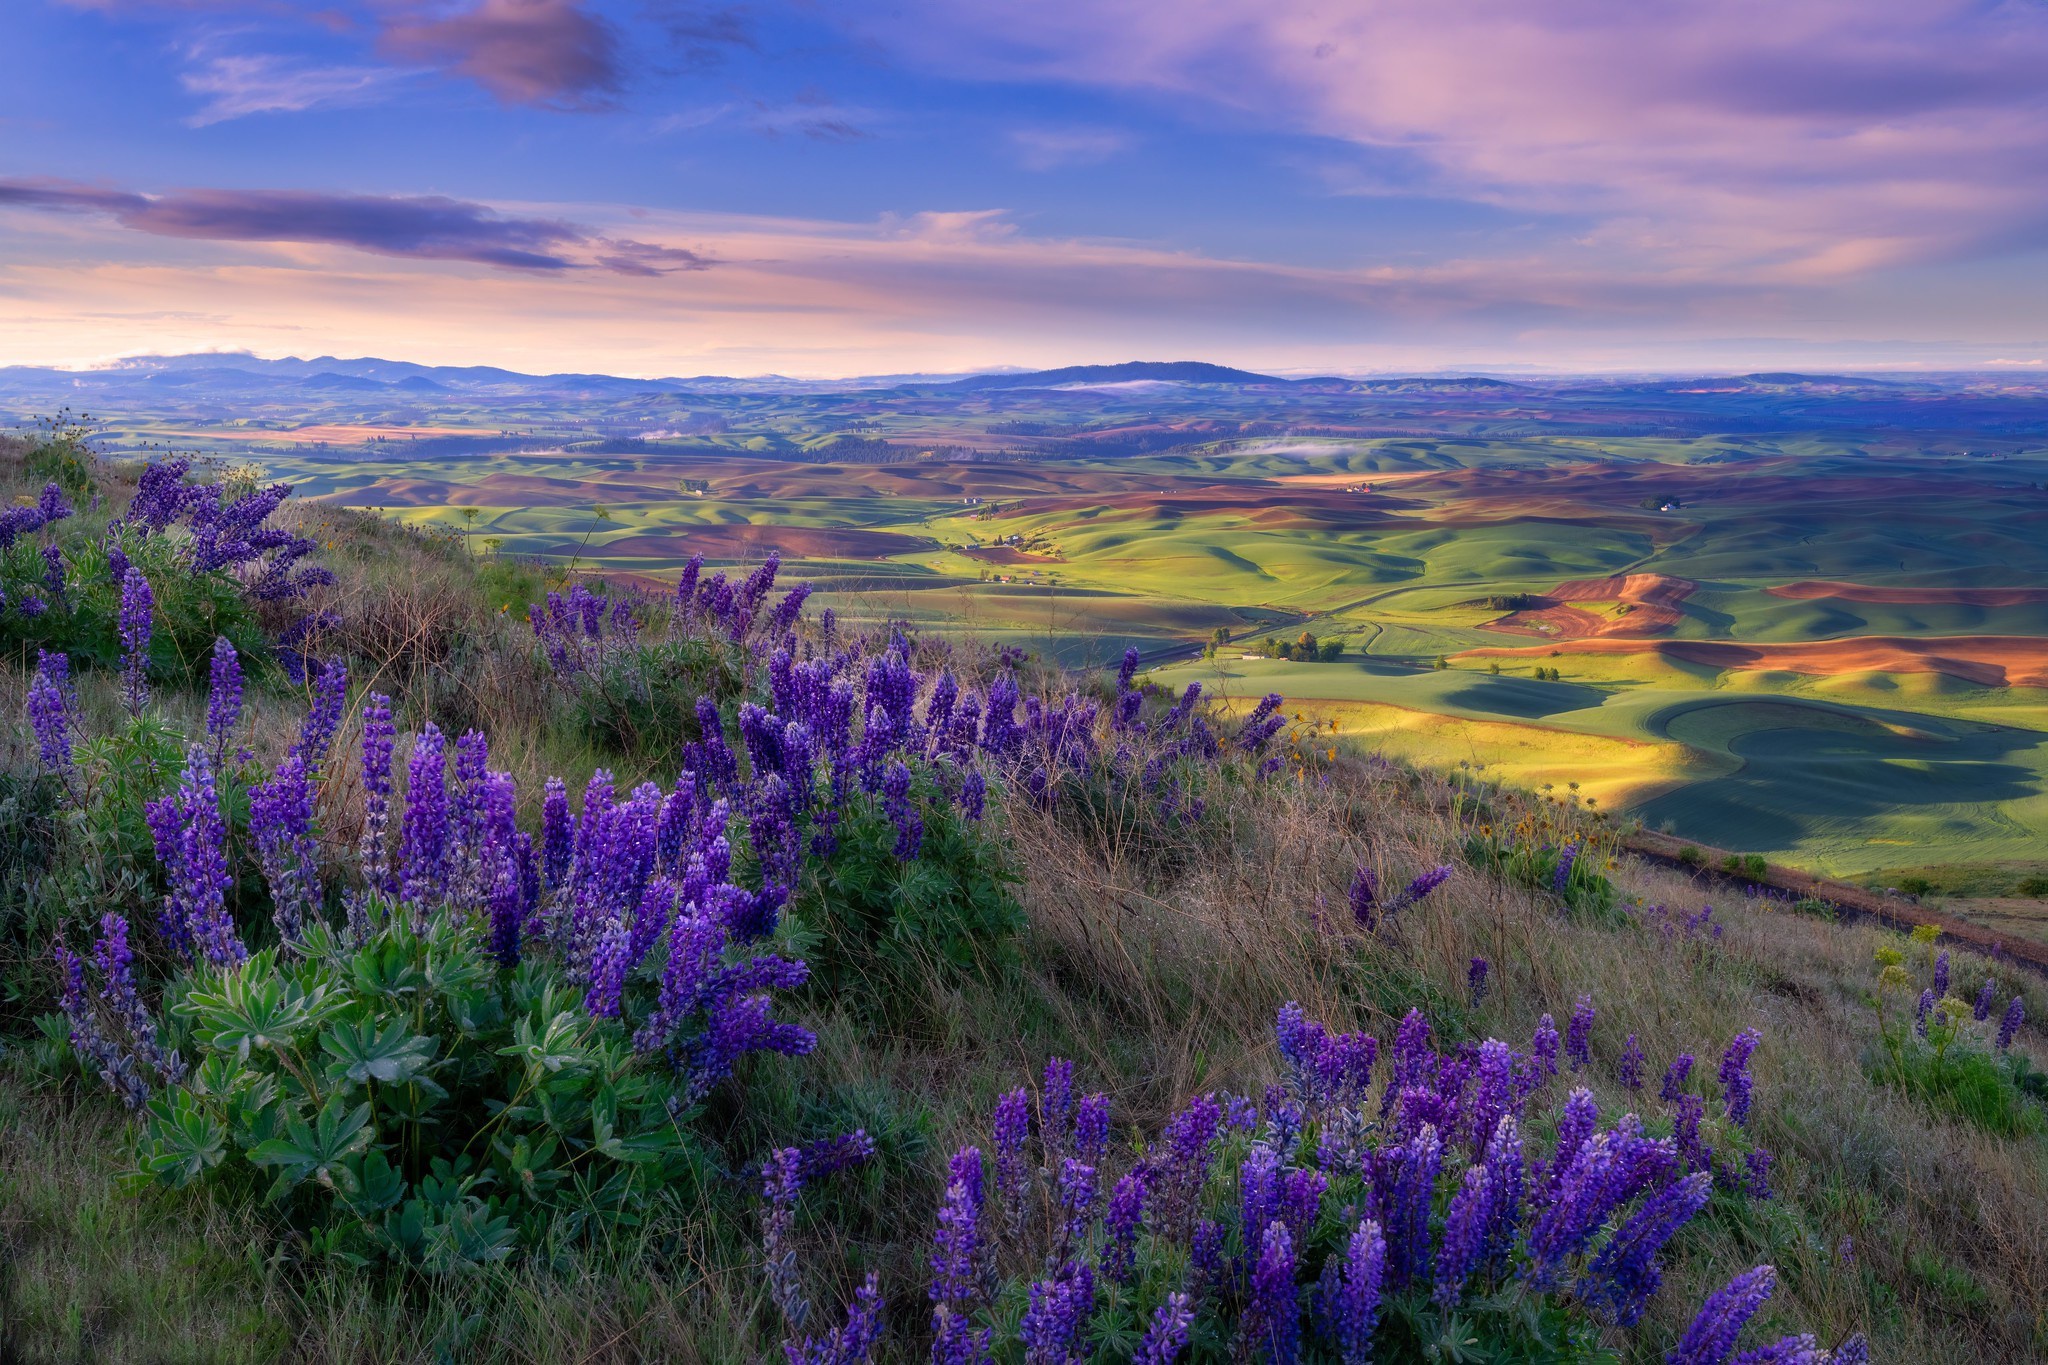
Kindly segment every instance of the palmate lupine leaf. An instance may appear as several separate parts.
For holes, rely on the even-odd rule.
[[[436,1048],[435,1040],[412,1033],[404,1019],[393,1019],[380,1028],[375,1021],[342,1021],[330,1026],[321,1036],[321,1046],[333,1059],[326,1071],[331,1082],[349,1081],[359,1085],[373,1081],[400,1086],[424,1078]]]
[[[537,1035],[532,1018],[520,1020],[515,1027],[515,1045],[499,1049],[499,1055],[518,1058],[528,1066],[530,1080],[536,1084],[542,1084],[546,1077],[563,1073],[576,1074],[587,1070],[595,1063],[590,1050],[582,1038],[578,1015],[567,1011],[554,1015]]]
[[[339,1096],[329,1098],[312,1125],[296,1117],[287,1122],[285,1136],[257,1144],[246,1154],[253,1165],[278,1168],[277,1183],[272,1190],[273,1198],[310,1178],[347,1196],[356,1193],[356,1176],[347,1159],[365,1150],[375,1138],[369,1124],[372,1111],[368,1102],[349,1110]]]
[[[223,1161],[227,1147],[227,1130],[203,1106],[191,1090],[174,1088],[153,1099],[147,1107],[139,1166],[141,1173],[178,1188],[190,1184]]]
[[[178,1008],[195,1019],[197,1040],[210,1051],[231,1053],[246,1062],[254,1052],[291,1048],[303,1034],[339,1012],[344,1002],[330,997],[326,984],[308,990],[273,974],[271,964],[258,961],[268,953],[219,978],[214,990],[194,990]]]

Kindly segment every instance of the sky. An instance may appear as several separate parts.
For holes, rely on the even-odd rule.
[[[1271,371],[2048,368],[2048,0],[762,0],[0,0],[0,364],[94,365],[132,354],[232,350],[648,375],[843,375],[1201,358]]]

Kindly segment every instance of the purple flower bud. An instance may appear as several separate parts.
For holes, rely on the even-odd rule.
[[[1460,1301],[1466,1283],[1485,1257],[1492,1214],[1487,1169],[1482,1165],[1468,1168],[1461,1187],[1453,1199],[1448,1212],[1436,1266],[1436,1287],[1432,1298],[1446,1308]]]
[[[1973,1019],[1977,1022],[1981,1023],[1987,1020],[1995,1003],[1996,979],[1987,975],[1975,999],[1973,1007]]]
[[[1731,1042],[1721,1062],[1719,1078],[1724,1090],[1725,1107],[1729,1119],[1739,1126],[1747,1126],[1751,1110],[1753,1081],[1749,1069],[1750,1057],[1762,1039],[1760,1033],[1753,1028],[1743,1030]]]
[[[1087,1264],[1070,1262],[1060,1267],[1052,1278],[1034,1282],[1029,1288],[1029,1303],[1019,1329],[1019,1339],[1025,1344],[1025,1365],[1079,1365],[1090,1357],[1086,1333],[1095,1302],[1092,1270]]]
[[[1617,1078],[1625,1088],[1633,1091],[1642,1089],[1642,1069],[1646,1058],[1639,1045],[1635,1034],[1631,1033],[1627,1038],[1617,1070]]]
[[[1559,855],[1552,877],[1552,887],[1554,894],[1561,896],[1565,895],[1576,864],[1579,852],[1579,844],[1573,843],[1565,846]]]
[[[1344,1257],[1332,1257],[1326,1266],[1322,1296],[1323,1310],[1343,1365],[1370,1365],[1380,1309],[1387,1244],[1378,1223],[1368,1220],[1362,1221],[1351,1237]]]
[[[1565,1042],[1565,1052],[1573,1070],[1581,1070],[1591,1065],[1590,1035],[1595,1016],[1595,1009],[1590,995],[1580,995],[1576,1001],[1568,1024]]]
[[[1030,1123],[1030,1101],[1026,1091],[1019,1087],[998,1099],[993,1116],[993,1136],[996,1153],[996,1188],[1003,1206],[1009,1235],[1013,1240],[1021,1234],[1029,1195],[1030,1175],[1025,1155]]]
[[[1274,1365],[1293,1365],[1299,1351],[1299,1299],[1295,1281],[1296,1261],[1293,1245],[1286,1226],[1278,1220],[1267,1223],[1258,1241],[1258,1252],[1251,1279],[1250,1298],[1243,1317],[1243,1341],[1252,1354]]]
[[[1472,957],[1468,971],[1468,996],[1470,1006],[1476,1010],[1483,1002],[1487,992],[1489,969],[1488,960],[1482,957]]]
[[[229,739],[240,718],[243,702],[243,679],[239,658],[232,644],[224,637],[217,637],[211,657],[209,699],[206,717],[206,730],[217,762],[224,759]]]
[[[123,580],[118,622],[118,633],[123,649],[123,697],[131,715],[139,715],[149,700],[148,670],[154,611],[154,600],[149,582],[140,569],[130,566]]]
[[[1944,949],[1938,954],[1933,968],[1932,989],[1937,999],[1947,997],[1950,984],[1950,954]]]
[[[1174,1365],[1187,1346],[1193,1315],[1191,1300],[1186,1293],[1170,1292],[1165,1301],[1156,1309],[1132,1359],[1132,1365]]]
[[[1683,1088],[1695,1063],[1695,1059],[1692,1053],[1681,1053],[1668,1069],[1660,1091],[1660,1098],[1667,1102],[1676,1102],[1683,1092]]]
[[[1736,1277],[1725,1287],[1709,1297],[1675,1349],[1666,1356],[1667,1365],[1725,1365],[1744,1326],[1771,1295],[1775,1287],[1776,1272],[1772,1266],[1761,1265]]]
[[[37,669],[27,693],[27,707],[31,725],[36,736],[40,761],[47,770],[61,777],[69,776],[72,768],[73,758],[69,711],[70,703],[69,657],[65,654],[39,650]]]
[[[2017,1036],[2026,1016],[2021,996],[2015,995],[2010,1001],[2002,1017],[1997,1036],[1997,1048],[2001,1051],[2009,1050]]]

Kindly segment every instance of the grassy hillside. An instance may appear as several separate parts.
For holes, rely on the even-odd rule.
[[[9,552],[11,604],[44,573],[43,544],[68,567],[56,608],[5,618],[14,729],[4,775],[6,1044],[0,1110],[0,1320],[12,1358],[39,1360],[740,1361],[773,1358],[788,1337],[804,1359],[927,1359],[949,1323],[989,1332],[995,1359],[1026,1359],[1019,1332],[1056,1333],[1044,1305],[1072,1301],[1075,1267],[1094,1269],[1070,1358],[1116,1363],[1187,1292],[1191,1359],[1281,1358],[1276,1292],[1298,1311],[1304,1360],[1337,1359],[1317,1267],[1344,1260],[1370,1219],[1391,1257],[1375,1360],[1420,1360],[1447,1342],[1495,1360],[1664,1360],[1697,1309],[1737,1273],[1774,1266],[1777,1283],[1743,1348],[1807,1331],[1828,1349],[1864,1332],[1878,1361],[2024,1360],[2048,1355],[2048,988],[2001,963],[1835,920],[1822,908],[1751,899],[1617,853],[1614,826],[1562,785],[1552,800],[1495,784],[1492,772],[1409,768],[1396,710],[1454,713],[1477,745],[1598,705],[1595,688],[1465,673],[1303,665],[1353,685],[1336,733],[1285,712],[1260,729],[1250,703],[1276,666],[1236,668],[1235,703],[1208,712],[963,639],[857,638],[813,612],[743,619],[708,590],[687,611],[608,593],[601,624],[546,613],[537,638],[525,610],[565,585],[456,536],[319,507],[285,511],[335,581],[249,608],[240,716],[208,737],[219,709],[201,597],[160,575],[141,707],[103,558],[140,517],[132,472],[6,451],[10,490],[30,500],[66,471],[74,515],[30,529]],[[683,848],[726,845],[732,968],[752,952],[809,964],[748,970],[794,1036],[677,1026],[664,1048],[634,1050],[685,932],[712,921],[679,909],[604,1011],[597,964],[634,937],[645,901],[582,910],[619,872],[556,873],[546,861],[546,775],[729,799],[729,842],[696,803],[675,830]],[[1701,1203],[1662,1252],[1661,1283],[1631,1327],[1601,1306],[1597,1248],[1639,1226],[1624,1199],[1580,1230],[1582,1248],[1546,1264],[1567,1205],[1528,1170],[1532,1215],[1498,1262],[1467,1275],[1452,1307],[1433,1297],[1458,1195],[1488,1140],[1462,1136],[1484,1115],[1481,1058],[1512,1060],[1512,1111],[1532,1157],[1629,1151],[1649,1186],[1689,1178]],[[143,1070],[156,1105],[188,1102],[223,1132],[216,1162],[160,1108],[130,1113],[81,1059],[79,1012],[111,1031],[114,992],[61,1016],[57,938],[83,954],[118,911],[132,926],[133,980],[198,1079]],[[470,885],[495,834],[450,835],[444,881],[414,877],[439,845],[429,731],[486,733],[502,780],[455,781],[448,826],[540,835],[533,918],[521,920],[519,881]],[[183,736],[212,746],[224,794],[225,883],[165,865],[139,803],[192,789]],[[348,672],[283,880],[263,864],[273,808],[323,695],[275,642],[298,640],[314,669],[339,659]],[[761,728],[761,714],[830,722],[773,658],[778,648],[869,702],[837,778]],[[1710,713],[1583,734],[1588,766],[1732,751],[1743,733]],[[322,1034],[250,1031],[207,1002],[232,981],[348,1002]],[[1175,1173],[1205,1095],[1218,1097],[1187,1214],[1215,1220],[1221,1260],[1204,1271],[1202,1234],[1177,1226]],[[1013,740],[933,720],[950,681],[993,711],[1011,684],[1033,699]],[[400,789],[388,841],[377,839],[377,745],[363,740],[389,698]],[[187,963],[157,923],[204,924],[254,954],[248,963]],[[873,1275],[880,1333],[805,1355]],[[934,1292],[934,1229],[972,1227],[986,1248]],[[1118,1270],[1113,1192],[1129,1179],[1149,1192],[1128,1270]],[[374,1114],[371,1145],[317,1126],[329,1090]],[[36,651],[57,641],[115,641],[103,659],[80,649],[67,694]],[[704,1071],[710,1038],[777,1038],[725,1074]],[[1072,1061],[1074,1094],[1100,1093],[1108,1126],[1064,1108],[1053,1058]],[[279,918],[280,888],[304,871],[320,893],[296,929]],[[1281,1009],[1378,1040],[1367,1081],[1357,1044],[1328,1044]],[[133,556],[194,563],[182,521]],[[1285,1182],[1271,1221],[1244,1222],[1267,1178]],[[1923,1042],[1913,1000],[1941,978],[1941,1005]],[[834,1140],[862,1132],[873,1152],[834,1171]],[[1006,1113],[1035,1134],[1004,1168]],[[63,764],[47,742],[54,706],[74,740]],[[2002,1051],[1993,1038],[2011,997],[2025,1021]],[[1401,1185],[1440,1141],[1441,1179]],[[778,824],[792,789],[811,793],[801,825]],[[958,1153],[973,1146],[988,1166],[969,1190]],[[1684,1054],[1697,1060],[1666,1097],[1658,1080]],[[383,887],[375,861],[395,855],[408,880]],[[971,815],[970,780],[988,782],[986,812]]]

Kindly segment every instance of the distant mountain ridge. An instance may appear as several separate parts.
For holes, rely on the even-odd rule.
[[[949,382],[942,386],[953,389],[994,389],[1045,388],[1084,384],[1110,384],[1152,381],[1159,382],[1247,385],[1286,385],[1293,381],[1202,361],[1133,362],[1104,365],[1081,365],[1020,373],[978,375]]]

